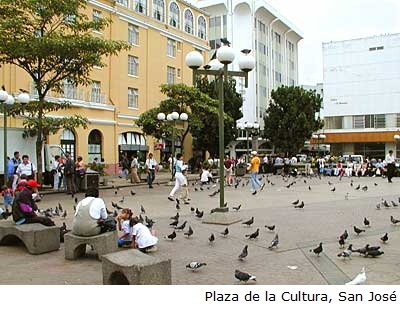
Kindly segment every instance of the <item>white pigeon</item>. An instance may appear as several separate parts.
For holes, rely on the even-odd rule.
[[[345,285],[360,285],[365,282],[367,278],[366,276],[365,267],[363,267],[360,273],[351,281],[346,283]]]
[[[206,263],[202,263],[194,261],[186,265],[186,268],[188,268],[192,270],[193,271],[195,271],[202,267],[202,266],[206,266],[207,265]]]

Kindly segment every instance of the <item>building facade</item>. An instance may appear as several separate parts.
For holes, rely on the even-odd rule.
[[[392,34],[358,39],[335,42],[323,43],[324,96],[324,113],[325,127],[324,132],[326,136],[324,143],[331,144],[331,153],[336,154],[359,154],[382,159],[391,148],[400,157],[400,151],[399,141],[394,137],[400,133],[400,34]]]
[[[78,128],[73,131],[61,130],[56,135],[52,135],[47,138],[48,143],[61,145],[66,151],[70,151],[74,157],[81,155],[86,163],[90,163],[96,156],[100,162],[102,157],[112,173],[117,172],[117,166],[121,153],[138,153],[143,161],[147,151],[154,152],[159,160],[171,148],[171,140],[157,141],[150,137],[146,137],[134,123],[142,113],[157,106],[164,97],[160,92],[160,85],[166,83],[181,83],[192,84],[192,72],[185,64],[185,55],[195,49],[208,56],[208,14],[185,1],[175,0],[89,0],[86,9],[87,17],[94,19],[100,17],[110,18],[112,24],[102,32],[94,30],[92,35],[115,40],[125,40],[131,44],[130,50],[121,52],[118,56],[111,56],[103,59],[107,66],[103,68],[94,68],[91,74],[92,84],[86,87],[74,87],[65,81],[63,94],[49,93],[47,100],[61,101],[65,100],[71,102],[71,109],[52,113],[56,117],[61,117],[65,114],[79,114],[89,119],[88,129]],[[35,89],[29,76],[19,68],[9,65],[3,65],[0,69],[0,83],[6,86],[8,93],[18,92],[19,87],[30,91],[31,97],[35,98]],[[191,142],[188,138],[183,149],[186,161],[192,157]],[[10,118],[7,123],[12,127],[22,127],[22,118]],[[178,151],[183,146],[176,145]],[[9,150],[10,155],[15,150]]]
[[[210,14],[210,23],[209,38],[212,51],[221,45],[221,38],[227,38],[234,50],[238,52],[244,49],[251,49],[251,54],[256,58],[256,67],[249,75],[249,87],[244,89],[244,81],[237,79],[238,92],[243,95],[243,117],[239,122],[258,122],[262,131],[263,125],[263,119],[270,100],[270,92],[282,85],[298,85],[298,42],[302,39],[302,35],[298,29],[264,0],[233,0],[229,1],[223,0],[196,0],[196,5]],[[231,144],[231,153],[234,145],[246,139],[245,131],[240,131],[238,141]],[[263,141],[256,139],[252,141],[253,148],[261,149]],[[239,70],[237,64],[232,64],[232,70]]]

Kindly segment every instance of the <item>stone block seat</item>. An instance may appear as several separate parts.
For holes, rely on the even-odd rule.
[[[98,258],[101,259],[101,256],[107,254],[115,252],[118,250],[117,240],[118,238],[117,231],[111,231],[113,232],[108,232],[98,235],[89,237],[79,236],[75,235],[70,232],[64,235],[65,259],[72,260],[85,256],[86,252],[86,245],[90,245],[97,253]]]
[[[171,274],[171,259],[163,260],[150,255],[148,255],[136,249],[126,250],[109,254],[102,257],[102,262],[103,284],[106,285],[169,285],[172,283]]]
[[[60,228],[55,226],[49,227],[38,223],[17,225],[12,221],[0,221],[0,245],[11,245],[22,241],[30,254],[40,254],[58,250],[60,247]]]

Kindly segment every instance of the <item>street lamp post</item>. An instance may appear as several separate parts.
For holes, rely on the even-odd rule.
[[[258,122],[253,123],[249,122],[241,123],[243,122],[238,122],[237,124],[237,128],[241,130],[245,130],[246,132],[246,148],[247,146],[246,155],[246,160],[248,163],[249,159],[249,132],[250,134],[251,141],[253,139],[253,135],[256,131],[257,135],[260,127]]]
[[[312,137],[313,139],[317,140],[317,151],[319,155],[320,149],[319,151],[320,147],[320,142],[326,138],[326,135],[322,133],[316,133],[318,134],[313,134]]]
[[[200,52],[196,51],[189,52],[186,56],[186,65],[193,70],[193,84],[195,85],[197,75],[212,76],[218,79],[219,107],[219,177],[220,185],[219,189],[220,193],[219,207],[215,212],[227,212],[229,209],[224,207],[224,137],[224,81],[228,81],[228,76],[233,77],[243,77],[245,80],[245,87],[248,88],[248,73],[254,68],[255,64],[254,56],[249,55],[250,50],[243,50],[239,57],[238,64],[241,71],[228,71],[228,65],[234,61],[235,57],[235,52],[230,46],[224,45],[218,49],[216,55],[217,59],[214,59],[208,64],[207,69],[199,69],[203,64],[203,57]]]
[[[4,151],[3,155],[4,159],[4,185],[7,185],[7,130],[7,111],[8,111],[7,107],[13,105],[15,101],[14,97],[10,95],[3,89],[1,90],[0,91],[0,102],[2,103],[3,109],[3,125],[4,143],[3,147]],[[20,93],[16,98],[17,101],[21,103],[27,103],[30,101],[29,94],[25,93]]]
[[[178,114],[180,113],[174,111],[174,112],[167,114],[167,116],[163,113],[158,113],[157,118],[158,120],[162,121],[173,122],[172,129],[172,150],[171,161],[172,159],[171,166],[172,166],[171,173],[171,181],[173,180],[174,176],[174,167],[175,147],[175,128],[177,120],[183,121],[187,121],[189,116],[185,113]]]

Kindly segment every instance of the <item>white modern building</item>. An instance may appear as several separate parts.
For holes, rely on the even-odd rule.
[[[228,39],[235,51],[239,52],[243,49],[251,49],[251,54],[256,58],[256,68],[249,74],[249,87],[244,89],[244,81],[238,80],[238,90],[243,96],[243,118],[240,122],[259,123],[262,130],[263,126],[263,118],[269,102],[271,90],[283,85],[298,85],[298,43],[302,38],[302,34],[295,26],[272,7],[266,1],[260,0],[193,0],[192,3],[210,14],[209,35],[211,53],[221,45],[221,38]],[[230,69],[239,70],[237,64],[233,64]]]
[[[331,144],[331,153],[336,154],[360,154],[371,157],[384,157],[388,150],[393,149],[400,156],[399,148],[400,130],[400,34],[389,34],[379,36],[335,42],[323,43],[323,49],[324,97],[325,143]]]

